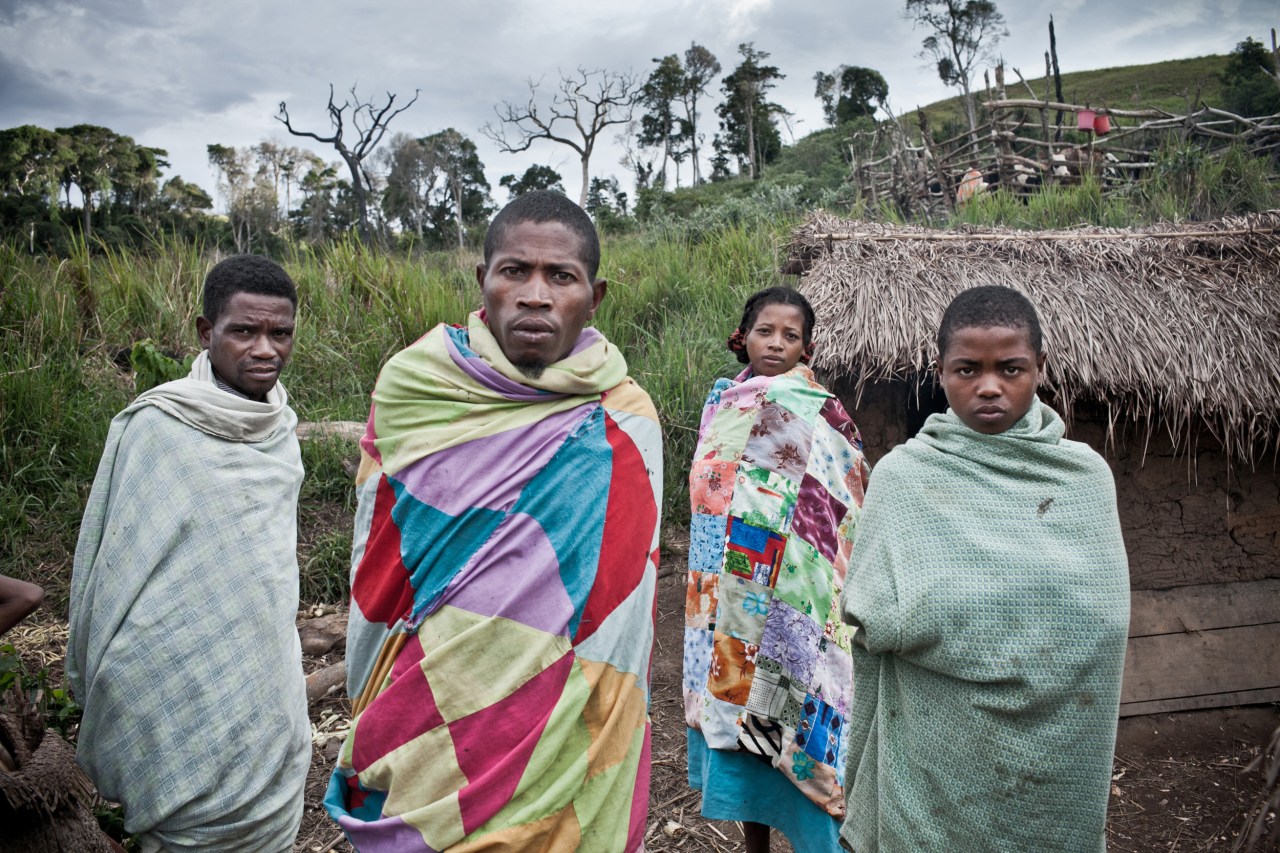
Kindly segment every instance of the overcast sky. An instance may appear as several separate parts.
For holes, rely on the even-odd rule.
[[[327,0],[219,0],[0,0],[0,128],[31,123],[51,129],[81,123],[102,125],[169,152],[169,172],[214,191],[206,144],[248,146],[269,137],[300,146],[273,117],[280,101],[287,101],[295,127],[328,133],[325,106],[330,82],[341,96],[353,84],[375,100],[392,91],[401,103],[420,88],[418,103],[394,120],[390,130],[425,135],[452,126],[476,141],[498,204],[507,200],[497,178],[541,162],[562,173],[568,193],[576,197],[581,180],[576,153],[543,141],[522,155],[503,154],[479,132],[500,101],[526,98],[529,77],[554,85],[559,69],[598,68],[649,73],[652,58],[685,51],[693,40],[713,51],[727,74],[737,64],[739,43],[754,42],[786,76],[770,97],[793,112],[792,130],[796,138],[823,126],[820,104],[813,96],[813,74],[845,64],[874,67],[889,83],[891,104],[898,112],[952,95],[917,56],[923,34],[902,17],[903,0],[649,0],[645,3],[606,0],[469,0],[462,2],[388,0],[365,4]],[[997,0],[1011,34],[997,48],[1009,65],[1021,68],[1028,78],[1042,75],[1049,16],[1053,14],[1063,72],[1227,53],[1248,35],[1270,45],[1269,28],[1280,27],[1280,4],[1273,0],[1055,0]],[[615,143],[592,158],[593,175],[615,175],[631,190]],[[717,80],[700,130],[709,141],[716,128],[712,107],[722,98]],[[309,143],[325,160],[338,160],[334,150]]]

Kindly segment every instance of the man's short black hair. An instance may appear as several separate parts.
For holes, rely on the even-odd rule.
[[[937,334],[938,358],[943,358],[953,334],[957,329],[998,327],[1025,330],[1032,348],[1037,355],[1043,352],[1042,331],[1036,309],[1027,297],[1012,288],[990,285],[972,288],[957,295],[945,310]]]
[[[580,240],[581,259],[586,267],[590,280],[595,281],[600,263],[600,245],[596,228],[587,213],[580,207],[561,193],[548,190],[539,190],[520,195],[504,207],[493,219],[488,227],[484,243],[484,262],[487,267],[492,257],[505,238],[507,229],[521,222],[558,222],[577,234]]]
[[[816,321],[815,313],[810,303],[799,291],[787,287],[775,286],[758,291],[747,299],[738,329],[742,342],[745,340],[763,308],[769,305],[788,305],[796,307],[801,311],[803,319],[802,343],[807,347],[812,341],[812,336]],[[741,349],[734,349],[738,361],[744,365],[750,362],[744,345]]]
[[[232,256],[221,261],[212,268],[205,279],[203,295],[203,316],[211,323],[215,323],[229,300],[237,293],[243,292],[289,299],[296,313],[297,305],[296,287],[290,276],[280,265],[266,257],[245,254]]]

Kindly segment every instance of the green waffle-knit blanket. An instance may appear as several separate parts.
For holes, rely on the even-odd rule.
[[[967,428],[953,413],[931,416],[919,435],[886,455],[871,477],[842,599],[844,620],[859,628],[852,648],[858,695],[850,722],[846,785],[848,804],[841,840],[857,853],[885,851],[1097,851],[1105,848],[1104,828],[1129,612],[1128,572],[1111,473],[1099,455],[1082,443],[1064,440],[1064,422],[1038,400],[1025,417],[1005,433],[990,437]]]

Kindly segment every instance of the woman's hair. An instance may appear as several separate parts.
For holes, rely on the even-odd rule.
[[[1043,352],[1042,330],[1036,310],[1028,298],[1017,291],[1003,286],[990,285],[972,288],[957,295],[945,310],[937,334],[938,358],[943,358],[953,334],[957,329],[1002,327],[1027,331],[1030,345],[1037,355]]]
[[[727,346],[736,356],[739,363],[745,364],[749,363],[746,346],[746,336],[755,323],[762,309],[769,305],[789,305],[799,308],[803,317],[803,340],[805,351],[801,358],[802,363],[808,363],[812,355],[812,336],[815,325],[815,314],[812,307],[806,298],[796,290],[785,287],[772,287],[757,292],[748,298],[738,329],[728,339]]]

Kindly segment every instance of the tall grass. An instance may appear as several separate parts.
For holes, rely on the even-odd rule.
[[[203,277],[215,261],[197,245],[160,238],[147,254],[127,254],[81,244],[62,262],[32,257],[11,246],[0,246],[0,512],[0,571],[45,584],[62,607],[79,522],[110,420],[135,394],[122,354],[143,338],[177,357],[198,351],[194,327]],[[631,373],[652,396],[665,429],[664,519],[682,526],[689,516],[684,484],[704,394],[717,376],[735,374],[740,367],[722,343],[737,322],[747,294],[777,281],[776,249],[796,219],[785,212],[742,209],[736,213],[691,224],[666,223],[660,231],[605,239],[601,273],[611,284],[595,324],[626,353]],[[481,303],[473,253],[453,252],[410,257],[382,253],[351,241],[316,250],[297,247],[283,262],[300,288],[295,354],[283,378],[301,420],[364,420],[377,372],[388,357],[441,321],[460,322]],[[345,590],[352,504],[350,476],[341,463],[356,453],[348,444],[312,440],[303,445],[308,475],[303,491],[303,596],[333,600]]]
[[[0,571],[48,585],[55,603],[64,597],[79,520],[110,420],[134,395],[132,378],[116,359],[143,338],[179,357],[198,351],[194,328],[203,277],[217,259],[197,244],[159,236],[145,253],[124,253],[78,243],[65,261],[29,256],[17,246],[0,245]],[[689,520],[685,481],[704,395],[716,377],[734,375],[740,367],[722,343],[738,321],[746,296],[776,282],[778,248],[805,211],[798,190],[765,185],[677,217],[657,209],[651,226],[604,239],[602,274],[611,284],[595,323],[626,354],[631,373],[652,396],[664,428],[664,520],[681,527]],[[376,252],[353,240],[318,249],[295,247],[283,262],[299,286],[298,342],[284,380],[301,420],[365,420],[369,394],[385,359],[442,321],[460,322],[481,303],[473,253],[461,251],[409,256]],[[1118,226],[1278,206],[1275,172],[1241,152],[1213,162],[1185,148],[1162,152],[1155,177],[1127,195],[1105,194],[1096,179],[1033,196],[1025,202],[999,192],[978,198],[957,215],[957,221],[1047,230],[1083,224]],[[308,598],[338,599],[345,589],[352,494],[348,470],[354,447],[326,440],[303,446],[308,475],[302,495],[303,583]],[[862,207],[854,215],[899,221],[892,207]]]
[[[1144,181],[1107,193],[1099,176],[1087,175],[1077,184],[1053,186],[1022,198],[1004,190],[976,195],[950,218],[953,224],[997,225],[1034,230],[1056,230],[1084,225],[1118,227],[1186,220],[1199,220],[1266,210],[1280,206],[1280,178],[1265,158],[1252,156],[1242,146],[1233,146],[1220,156],[1211,156],[1194,144],[1183,143],[1164,147],[1156,155],[1151,176]]]

